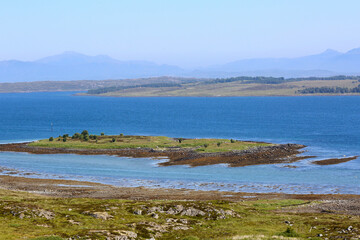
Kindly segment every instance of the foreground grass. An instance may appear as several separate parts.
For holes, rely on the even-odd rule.
[[[136,148],[144,148],[163,149],[175,147],[184,148],[191,148],[203,152],[217,152],[238,151],[260,146],[267,146],[272,145],[267,143],[250,142],[240,141],[232,141],[228,139],[180,139],[182,140],[161,136],[127,136],[119,135],[111,136],[107,135],[101,136],[97,135],[95,139],[84,140],[78,139],[72,139],[71,137],[67,137],[65,143],[62,137],[54,138],[53,142],[48,139],[38,141],[28,144],[31,146],[42,147],[63,148],[86,149],[113,149]]]
[[[295,239],[318,239],[319,234],[330,238],[341,235],[344,240],[354,236],[349,233],[339,233],[343,229],[347,229],[350,225],[355,229],[360,229],[360,217],[323,213],[319,214],[305,213],[300,214],[281,212],[277,210],[309,204],[309,202],[298,200],[256,200],[240,202],[212,201],[168,201],[164,200],[150,201],[109,200],[89,199],[69,199],[38,196],[27,193],[0,190],[0,239],[67,239],[71,238],[82,239],[148,239],[152,237],[159,239],[269,239],[273,236],[297,237]],[[191,208],[203,211],[205,215],[192,216],[187,214],[171,213],[169,209],[175,209],[180,205],[187,209]],[[162,208],[163,212],[148,213],[151,207]]]

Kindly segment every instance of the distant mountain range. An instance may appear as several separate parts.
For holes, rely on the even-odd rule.
[[[342,75],[360,75],[360,48],[356,48],[345,53],[341,53],[330,49],[320,54],[294,58],[278,58],[248,59],[231,62],[222,65],[212,66],[194,70],[186,70],[176,66],[168,65],[161,65],[145,61],[123,61],[117,60],[105,55],[89,56],[74,52],[65,52],[59,55],[51,56],[30,62],[14,60],[4,61],[0,61],[0,82],[56,81],[81,80],[94,80],[135,78],[165,76],[204,77],[257,76],[292,77],[324,76]]]

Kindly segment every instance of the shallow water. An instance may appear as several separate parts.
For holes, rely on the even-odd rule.
[[[162,135],[177,137],[209,137],[264,141],[279,143],[298,143],[308,145],[306,155],[316,155],[319,159],[348,156],[360,155],[360,96],[334,97],[240,97],[218,98],[115,98],[75,97],[68,93],[27,93],[25,94],[0,94],[0,142],[14,142],[46,138],[66,133],[80,132],[85,128],[92,133]],[[351,193],[360,194],[360,160],[329,166],[316,166],[309,162],[315,159],[301,161],[295,164],[299,168],[284,168],[282,164],[229,168],[223,165],[190,168],[186,166],[156,167],[157,160],[149,159],[133,159],[110,156],[50,155],[35,155],[20,153],[0,153],[0,166],[10,167],[26,171],[41,173],[42,177],[48,177],[91,180],[123,186],[139,186],[189,188],[194,189],[274,192],[323,193]]]

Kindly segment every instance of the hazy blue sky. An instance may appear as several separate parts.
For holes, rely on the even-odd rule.
[[[180,0],[176,1],[166,0],[56,0],[0,0],[0,60],[14,59],[32,60],[70,50],[90,55],[105,54],[121,60],[148,60],[160,63],[175,64],[188,67],[222,63],[245,58],[262,57],[296,57],[321,52],[328,48],[344,51],[360,46],[360,0],[354,0],[210,0]]]

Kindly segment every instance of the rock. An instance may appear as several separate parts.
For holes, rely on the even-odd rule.
[[[177,219],[171,218],[167,218],[166,221],[168,223],[173,223],[177,222]]]
[[[133,213],[136,215],[142,215],[142,210],[138,209],[136,211],[135,209]]]
[[[41,209],[37,211],[37,215],[40,217],[43,217],[49,220],[54,218],[55,214],[52,212]]]
[[[112,217],[109,213],[105,212],[95,212],[91,215],[94,217],[98,219],[107,220],[113,217],[113,215]]]
[[[236,213],[234,211],[230,210],[225,210],[225,214],[231,216],[236,216]]]
[[[178,213],[175,209],[171,208],[169,208],[166,212],[167,214],[174,215]]]
[[[173,227],[173,230],[186,230],[191,229],[189,227],[181,225]]]
[[[176,205],[175,208],[176,211],[180,213],[180,212],[184,210],[184,207],[181,205]]]
[[[22,219],[26,216],[25,215],[24,213],[20,213],[19,218]]]
[[[202,211],[194,208],[193,207],[189,207],[191,208],[188,208],[180,213],[182,214],[180,215],[190,216],[194,217],[195,216],[204,216],[205,214],[206,213]]]
[[[160,218],[159,217],[159,215],[155,213],[152,213],[151,216],[152,217],[156,219]]]
[[[188,224],[188,220],[186,219],[180,219],[180,222],[184,224]]]
[[[120,231],[116,231],[117,235],[118,234],[120,235],[108,237],[107,239],[116,240],[133,240],[137,238],[137,234],[135,232],[122,230]]]
[[[109,213],[105,212],[96,212],[92,213],[88,211],[84,211],[86,212],[83,212],[83,214],[89,215],[95,218],[105,220],[111,219],[113,216],[112,217]]]
[[[316,236],[321,237],[323,236],[323,234],[319,234]]]
[[[151,207],[150,209],[149,207],[148,213],[158,212],[162,213],[160,212],[164,212],[163,211],[162,207]]]
[[[69,221],[68,219],[68,222],[74,225],[80,225],[80,223],[70,219]]]

